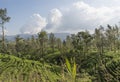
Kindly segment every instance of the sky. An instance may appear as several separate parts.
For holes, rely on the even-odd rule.
[[[94,32],[94,29],[100,27],[98,26],[102,25],[106,28],[107,24],[113,25],[118,24],[119,26],[120,18],[120,0],[0,0],[0,8],[7,8],[7,15],[11,17],[11,21],[5,24],[5,29],[6,35],[25,34],[36,34],[42,30],[44,30],[48,32],[49,34],[50,32],[57,33],[63,33],[61,32],[68,33],[76,33],[80,31],[87,30],[91,31],[89,32]]]

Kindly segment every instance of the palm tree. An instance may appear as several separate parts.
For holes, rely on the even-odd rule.
[[[6,8],[4,9],[0,9],[0,24],[2,28],[2,36],[3,34],[2,39],[3,43],[2,41],[3,45],[3,50],[5,47],[5,39],[4,35],[5,37],[4,28],[4,24],[7,22],[9,22],[10,18],[11,17],[7,16],[7,9]]]

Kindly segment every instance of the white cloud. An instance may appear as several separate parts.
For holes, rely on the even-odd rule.
[[[99,25],[114,24],[119,22],[120,18],[120,7],[109,7],[105,6],[99,7],[94,7],[82,1],[79,1],[74,3],[70,6],[65,8],[66,9],[61,8],[63,9],[58,9],[56,8],[51,10],[48,16],[47,18],[46,16],[46,19],[42,17],[38,14],[35,14],[33,18],[34,20],[34,21],[32,20],[28,23],[23,26],[24,28],[22,30],[23,33],[36,33],[42,29],[46,30],[48,32],[66,32],[73,33],[83,30],[90,30],[92,32],[94,29],[95,28],[99,26]]]
[[[50,12],[50,13],[47,19],[48,19],[48,23],[46,27],[46,28],[43,29],[49,32],[54,32],[58,29],[61,24],[62,13],[61,13],[59,9],[52,9]]]
[[[86,30],[86,29],[91,31],[92,33],[94,29],[95,28],[101,25],[105,25],[111,23],[109,24],[113,23],[112,24],[119,22],[120,16],[120,7],[98,7],[100,8],[93,7],[81,1],[73,3],[73,5],[71,7],[67,8],[66,12],[65,10],[63,10],[59,11],[61,10],[56,9],[60,12],[61,12],[62,16],[61,15],[59,19],[59,17],[57,18],[56,16],[56,20],[60,22],[59,25],[55,25],[59,22],[52,23],[52,24],[50,27],[50,25],[48,25],[48,28],[46,29],[50,28],[50,30],[57,32],[68,32],[72,33],[77,32],[82,30]],[[51,17],[50,15],[51,19],[59,13],[57,11],[54,15],[53,12],[51,12],[52,16]],[[51,22],[49,22],[47,23],[50,24],[51,24]],[[49,30],[48,31],[49,33]]]
[[[21,28],[21,32],[25,34],[35,34],[39,32],[45,27],[47,23],[45,18],[41,17],[40,14],[34,14],[26,24],[22,26],[24,27]]]

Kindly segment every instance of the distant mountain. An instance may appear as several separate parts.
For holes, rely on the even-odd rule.
[[[56,38],[60,38],[61,40],[65,40],[67,38],[65,37],[72,34],[68,33],[54,33],[54,34]]]
[[[31,38],[32,34],[31,36],[31,34],[19,34],[15,35],[5,36],[5,38],[9,41],[14,41],[16,36],[18,35],[22,38],[26,39]],[[54,33],[54,34],[56,38],[60,38],[61,40],[65,40],[67,38],[65,37],[71,34],[69,33]],[[34,35],[37,39],[37,34],[34,34],[33,37]],[[48,36],[50,35],[49,33]]]

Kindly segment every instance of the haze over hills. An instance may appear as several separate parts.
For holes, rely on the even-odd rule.
[[[5,38],[9,41],[14,41],[16,36],[19,35],[20,35],[20,37],[25,39],[30,38],[31,38],[32,35],[30,34],[18,34],[16,35],[6,35],[6,37]],[[61,40],[65,40],[67,38],[65,37],[71,34],[69,33],[54,33],[54,34],[56,38],[60,38]],[[37,37],[37,34],[33,34],[33,36]],[[48,35],[49,37],[50,32]]]

